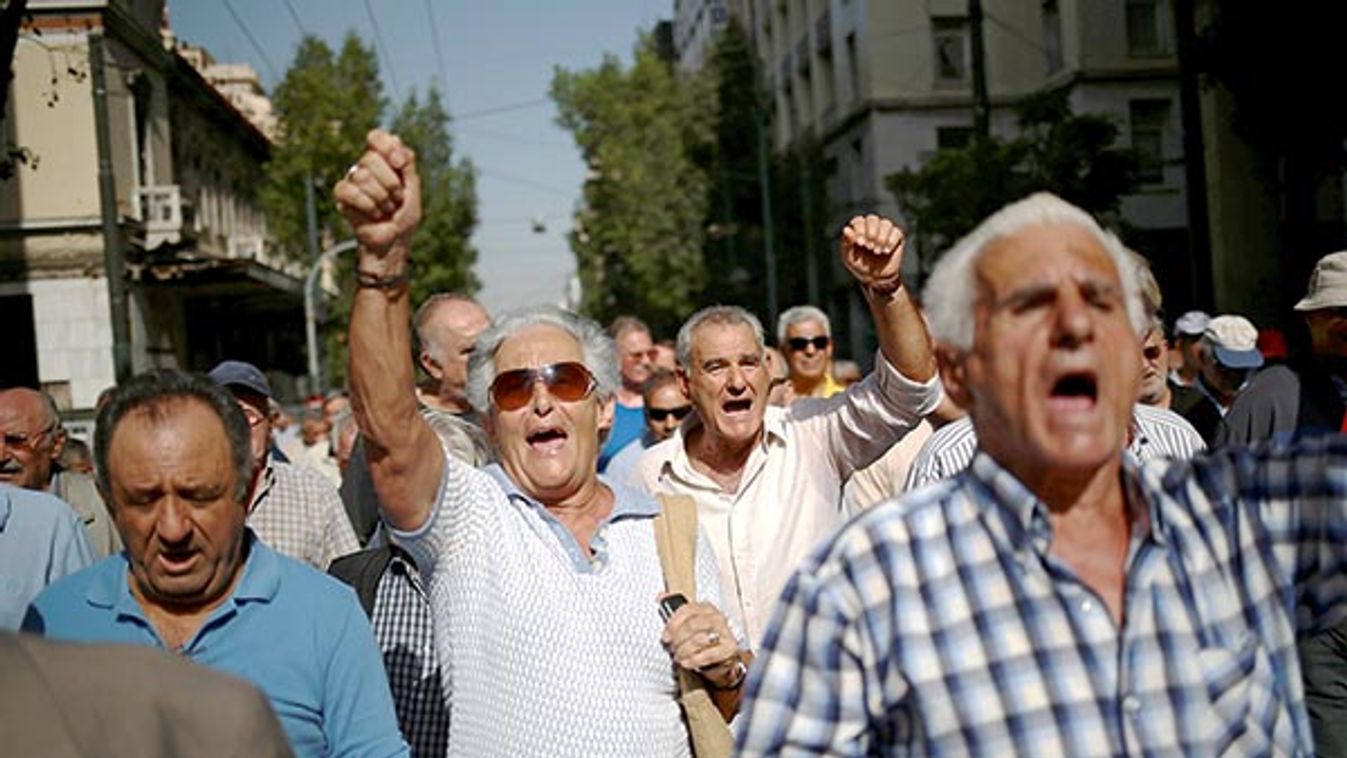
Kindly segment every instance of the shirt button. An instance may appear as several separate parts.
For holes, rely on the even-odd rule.
[[[1123,698],[1122,705],[1124,710],[1131,716],[1136,716],[1141,710],[1142,704],[1139,698],[1135,694],[1130,694]]]
[[[1094,606],[1093,602],[1089,599],[1086,599],[1081,602],[1080,607],[1081,611],[1085,613],[1089,613],[1093,610]]]

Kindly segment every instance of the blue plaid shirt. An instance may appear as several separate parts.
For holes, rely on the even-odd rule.
[[[1138,517],[1127,559],[1124,622],[1119,629],[1102,601],[1049,552],[1052,530],[1045,505],[983,452],[959,476],[865,512],[820,548],[789,583],[778,606],[750,681],[738,742],[741,754],[1146,755],[1310,755],[1312,746],[1295,640],[1347,617],[1347,436],[1332,437],[1289,451],[1230,450],[1190,462],[1125,465],[1124,482]]]

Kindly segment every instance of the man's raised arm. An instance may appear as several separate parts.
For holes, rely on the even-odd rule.
[[[875,215],[855,217],[843,230],[840,245],[843,263],[862,286],[875,323],[880,349],[886,360],[908,379],[918,382],[926,382],[934,376],[936,369],[930,338],[924,320],[902,281],[901,267],[905,245],[905,236],[901,229],[888,220]]]
[[[349,376],[354,414],[365,440],[368,462],[385,521],[397,529],[412,530],[422,525],[429,515],[443,472],[444,458],[433,431],[419,414],[414,391],[414,372],[410,339],[410,244],[421,217],[420,183],[413,152],[395,136],[381,130],[370,131],[365,152],[334,189],[334,199],[352,226],[358,243],[357,284],[349,330]]]

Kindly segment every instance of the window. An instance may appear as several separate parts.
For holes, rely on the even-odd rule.
[[[1129,54],[1133,56],[1149,56],[1162,55],[1167,52],[1168,14],[1165,0],[1126,0],[1125,22]]]
[[[1057,0],[1043,0],[1042,7],[1043,48],[1045,59],[1045,68],[1048,75],[1054,74],[1061,70],[1064,64],[1063,60],[1061,30],[1061,18]]]
[[[937,86],[961,85],[968,83],[968,32],[966,18],[932,18],[935,82]]]
[[[963,126],[946,126],[944,127],[937,127],[936,132],[937,150],[944,150],[961,149],[969,145],[972,139],[973,131],[971,127]]]
[[[850,172],[851,198],[852,203],[858,202],[866,196],[866,191],[864,173],[864,140],[859,138],[852,141],[850,145],[851,156],[850,160],[851,168]]]
[[[1164,181],[1164,135],[1171,105],[1169,100],[1134,100],[1129,103],[1132,148],[1137,160],[1137,168],[1136,177],[1139,182],[1147,184],[1157,184]]]

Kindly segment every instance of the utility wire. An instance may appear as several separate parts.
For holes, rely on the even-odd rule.
[[[577,194],[577,190],[565,190],[558,187],[528,179],[478,167],[477,172],[482,176],[508,182],[567,197],[572,198]]]
[[[242,18],[233,7],[231,0],[224,0],[225,7],[262,61],[271,75],[273,81],[279,80],[277,70]]]
[[[551,99],[546,98],[527,101],[470,112],[455,115],[453,120],[460,121],[467,119],[488,116],[506,112],[531,108],[550,103]]]
[[[995,15],[984,10],[983,14],[985,18],[990,20],[999,26],[1012,37],[1039,52],[1046,54],[1046,50],[1041,45],[1027,37],[1023,33],[1016,29],[1006,22]]]
[[[284,0],[284,3],[291,17],[302,36],[308,36],[308,32],[307,30],[301,21],[299,16],[292,4],[291,0]]]
[[[438,29],[433,12],[433,5],[431,0],[425,0],[425,6],[429,21],[429,32],[433,45],[433,49],[441,79],[440,87],[443,92],[449,85],[446,68],[439,38]]]
[[[377,48],[384,60],[387,69],[395,100],[401,102],[400,90],[391,58],[388,53],[383,41],[381,33],[371,6],[369,0],[365,0],[364,4],[371,26]]]

